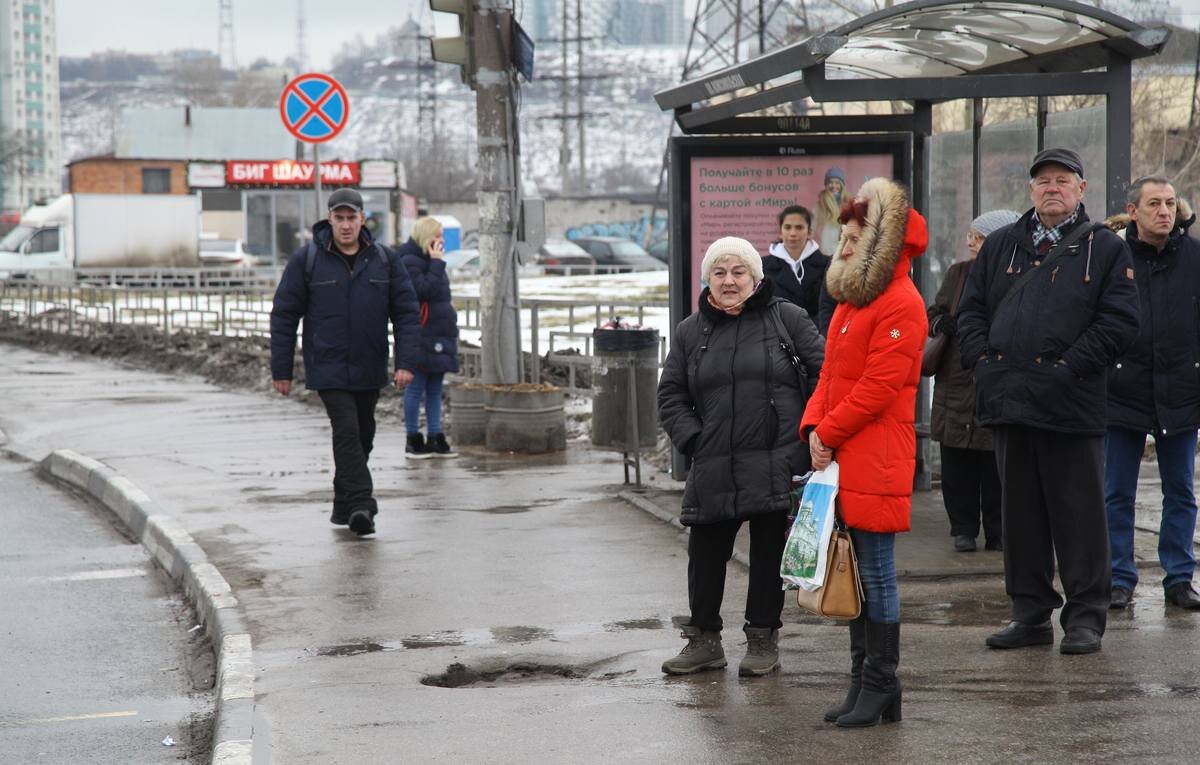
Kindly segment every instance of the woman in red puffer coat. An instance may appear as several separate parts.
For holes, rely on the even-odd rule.
[[[912,209],[906,189],[890,179],[869,180],[841,212],[842,237],[825,279],[829,293],[839,302],[829,327],[824,367],[801,422],[801,435],[809,440],[814,468],[823,469],[835,458],[839,465],[839,511],[853,538],[865,596],[863,613],[850,624],[852,666],[850,691],[842,705],[829,710],[824,718],[843,727],[861,727],[901,719],[901,686],[895,675],[899,657],[899,602],[894,559],[895,532],[909,531],[912,487],[916,461],[915,404],[927,323],[923,300],[909,275],[911,259],[924,252],[928,239],[925,219]]]

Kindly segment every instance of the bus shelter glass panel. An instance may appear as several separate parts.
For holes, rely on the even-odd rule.
[[[987,126],[983,128],[980,140],[982,175],[980,179],[981,199],[980,213],[1003,209],[1023,213],[1032,206],[1028,182],[1028,168],[1037,151],[1036,121],[1033,117],[1024,119]],[[964,232],[969,223],[969,219],[962,224]]]
[[[924,211],[929,231],[929,244],[925,255],[921,260],[925,261],[926,277],[922,283],[923,296],[927,304],[932,303],[949,267],[958,259],[966,255],[965,243],[966,229],[972,219],[972,189],[970,180],[972,163],[972,136],[968,130],[936,134],[926,140],[930,176],[927,185],[929,196],[929,210]]]
[[[1107,111],[1103,105],[1062,112],[1053,112],[1048,115],[1045,136],[1045,147],[1068,147],[1078,153],[1084,165],[1084,175],[1088,182],[1084,203],[1092,220],[1104,220],[1107,208],[1107,169],[1106,160],[1107,138]],[[1137,169],[1133,167],[1131,178],[1136,178],[1139,174]]]

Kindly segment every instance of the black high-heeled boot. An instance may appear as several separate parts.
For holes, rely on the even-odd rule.
[[[861,688],[853,710],[837,718],[837,726],[842,727],[867,727],[877,725],[880,721],[897,722],[901,720],[902,687],[895,674],[899,659],[900,623],[877,623],[867,620],[866,625],[866,655],[863,664]]]
[[[838,706],[831,708],[825,712],[824,717],[825,722],[836,722],[839,717],[853,710],[860,692],[862,671],[866,643],[865,632],[865,616],[861,614],[849,623],[851,660],[852,660],[850,675],[851,681],[850,686],[844,701]]]

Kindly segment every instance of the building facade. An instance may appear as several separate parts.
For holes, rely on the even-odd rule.
[[[54,0],[0,0],[0,207],[4,210],[22,210],[37,200],[55,197],[62,192],[62,165],[57,44],[55,30],[56,21]]]

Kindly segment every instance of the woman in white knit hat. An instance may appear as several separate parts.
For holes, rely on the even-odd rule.
[[[1016,221],[1020,214],[1009,210],[993,210],[972,220],[966,239],[967,258],[953,264],[948,270],[933,304],[928,308],[929,336],[947,335],[948,339],[936,370],[931,422],[931,438],[940,444],[943,501],[949,518],[954,549],[960,552],[975,552],[982,520],[985,550],[1002,550],[1000,505],[1001,487],[990,430],[978,426],[975,415],[976,399],[973,371],[962,369],[956,334],[955,314],[966,276],[986,237],[993,232]]]
[[[727,236],[711,243],[700,270],[708,286],[700,293],[698,311],[678,324],[658,387],[658,416],[676,448],[692,460],[682,503],[681,523],[690,527],[688,575],[690,618],[682,628],[687,644],[679,655],[663,663],[664,674],[687,674],[727,666],[720,635],[723,626],[720,612],[727,566],[738,530],[744,521],[750,522],[750,572],[744,627],[748,647],[738,673],[749,676],[765,675],[779,668],[777,640],[784,595],[779,570],[788,527],[791,476],[808,471],[808,448],[799,438],[798,426],[810,385],[817,380],[823,359],[823,340],[801,308],[773,295],[772,283],[763,279],[762,258],[749,241]]]

